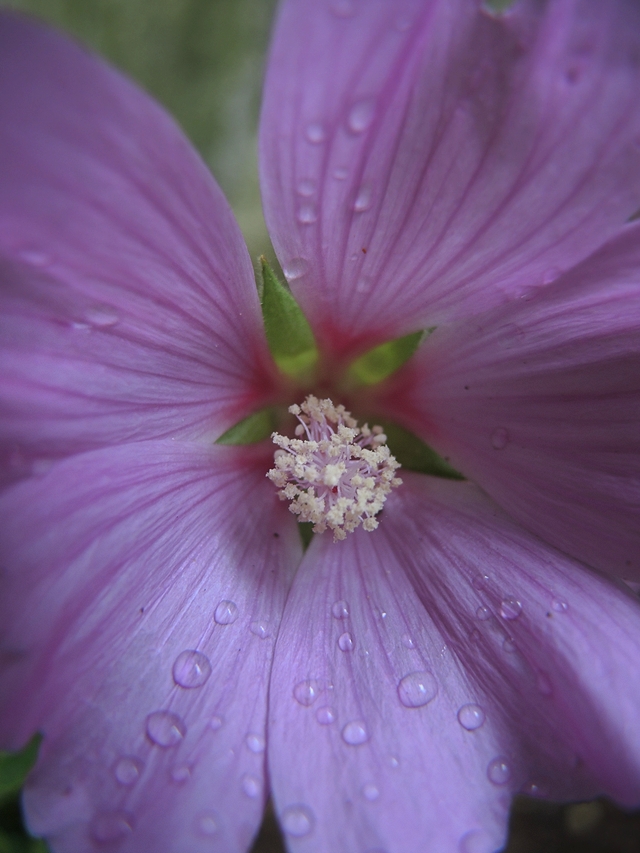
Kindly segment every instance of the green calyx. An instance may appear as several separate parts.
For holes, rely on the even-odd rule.
[[[419,331],[384,343],[370,350],[355,360],[350,366],[348,372],[349,379],[357,384],[372,385],[379,383],[399,369],[415,352],[422,341],[433,329],[425,331]]]
[[[308,377],[317,363],[319,355],[314,336],[307,320],[287,286],[280,282],[263,256],[261,260],[262,278],[262,287],[260,293],[263,318],[268,345],[271,353],[279,369],[288,376],[299,379]]]
[[[259,442],[269,437],[277,427],[278,421],[274,408],[265,408],[248,416],[234,425],[216,440],[216,444],[227,445],[245,445]]]

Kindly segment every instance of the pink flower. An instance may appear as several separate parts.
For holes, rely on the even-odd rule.
[[[265,474],[274,461],[272,444],[228,448],[213,443],[230,426],[268,403],[300,403],[304,394],[277,374],[267,348],[250,259],[222,195],[175,125],[148,97],[83,50],[36,24],[5,12],[0,19],[0,280],[2,287],[1,432],[7,482],[0,501],[2,730],[5,747],[19,747],[36,729],[45,733],[40,758],[24,796],[28,824],[59,852],[195,853],[245,851],[258,826],[268,790],[292,852],[487,853],[503,844],[510,796],[518,791],[558,798],[606,794],[627,805],[640,803],[640,607],[620,578],[640,580],[640,224],[628,221],[640,204],[640,20],[631,0],[521,0],[507,17],[491,17],[470,0],[289,0],[282,5],[268,69],[260,142],[265,212],[278,255],[316,335],[333,398],[345,364],[368,348],[416,330],[438,327],[399,373],[367,391],[369,408],[414,430],[470,479],[464,483],[402,471],[403,485],[391,493],[376,531],[358,530],[340,543],[318,534],[303,558],[297,525]]]

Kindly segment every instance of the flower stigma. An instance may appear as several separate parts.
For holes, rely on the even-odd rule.
[[[387,437],[380,426],[369,428],[366,424],[361,427],[342,404],[337,406],[329,399],[319,399],[309,394],[301,405],[291,405],[288,410],[300,421],[295,429],[296,439],[273,432],[272,439],[279,449],[274,452],[275,466],[266,473],[279,490],[280,500],[291,500],[290,511],[298,516],[298,522],[312,522],[314,533],[322,533],[328,528],[333,531],[334,541],[343,540],[361,524],[366,531],[374,531],[379,525],[375,517],[381,511],[390,491],[403,482],[395,473],[400,466],[386,444]]]

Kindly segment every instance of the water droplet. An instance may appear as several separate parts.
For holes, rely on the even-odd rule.
[[[239,613],[237,605],[233,601],[225,600],[221,600],[217,606],[214,613],[214,619],[217,624],[224,625],[232,624],[237,620]]]
[[[262,782],[257,776],[250,774],[245,774],[242,778],[242,789],[247,796],[253,798],[259,797],[262,791]]]
[[[412,708],[422,707],[430,702],[435,698],[438,688],[436,680],[431,672],[423,671],[417,671],[405,675],[400,681],[397,689],[399,698],[401,702],[405,707]]]
[[[370,125],[373,119],[375,112],[375,99],[371,97],[367,97],[359,100],[354,103],[350,110],[347,121],[348,126],[351,131],[356,134],[364,132]]]
[[[538,690],[541,695],[547,696],[551,696],[553,692],[553,687],[550,678],[547,673],[541,671],[537,673],[536,683]]]
[[[406,633],[401,636],[401,641],[404,647],[408,649],[414,649],[415,645],[413,640],[409,634]]]
[[[338,642],[338,646],[343,652],[352,651],[354,647],[354,641],[352,636],[349,632],[345,632],[339,637]]]
[[[143,763],[137,758],[133,756],[122,756],[116,763],[114,767],[114,774],[118,782],[124,786],[131,786],[137,782],[143,769]]]
[[[348,169],[343,167],[339,167],[334,170],[333,175],[334,178],[341,181],[346,179],[348,176]]]
[[[509,597],[502,600],[500,607],[500,614],[503,619],[508,620],[514,620],[518,618],[522,611],[522,605],[520,601],[513,597]]]
[[[250,751],[257,755],[264,752],[266,745],[265,738],[259,734],[254,733],[250,733],[245,737],[245,742]]]
[[[552,601],[551,606],[554,611],[560,613],[568,611],[568,606],[567,602],[562,599],[554,598]]]
[[[299,205],[297,217],[298,221],[302,224],[312,224],[316,222],[318,217],[317,214],[317,207],[311,202],[305,202]]]
[[[113,326],[119,322],[120,317],[116,309],[111,306],[105,305],[95,305],[87,309],[85,313],[85,318],[87,322],[96,327],[105,328]]]
[[[510,780],[512,775],[511,770],[507,760],[504,756],[498,756],[491,761],[487,768],[487,777],[494,785],[501,786],[507,784]]]
[[[365,784],[362,790],[363,795],[368,801],[372,802],[378,799],[380,794],[379,790],[376,785],[372,783],[367,783],[369,784]]]
[[[346,619],[349,615],[349,610],[348,603],[343,600],[339,600],[334,603],[332,607],[332,615],[337,619]]]
[[[314,144],[318,144],[324,141],[326,137],[326,132],[322,124],[315,122],[308,124],[306,130],[306,136],[307,140]]]
[[[399,760],[395,757],[391,757],[390,760],[390,766],[394,768],[400,767],[399,766]]]
[[[198,817],[196,825],[198,832],[202,835],[209,837],[215,835],[218,830],[218,827],[216,817],[213,813],[203,813]]]
[[[172,712],[164,710],[159,710],[148,715],[146,719],[146,731],[147,735],[151,741],[159,746],[166,748],[177,745],[185,736],[187,730],[184,721],[176,714]]]
[[[295,804],[285,808],[281,814],[280,819],[281,826],[288,835],[295,837],[303,837],[307,835],[312,831],[315,821],[313,813],[307,806],[300,804]]]
[[[26,247],[17,251],[19,259],[28,264],[39,267],[48,267],[53,261],[53,257],[49,252],[33,247]]]
[[[354,0],[332,0],[330,7],[332,13],[337,17],[344,18],[352,17],[355,13],[355,4]]]
[[[314,180],[308,179],[303,179],[298,182],[297,189],[298,193],[303,196],[308,197],[312,195],[315,191],[316,185]]]
[[[372,190],[370,185],[364,184],[359,189],[356,195],[353,208],[355,212],[364,212],[371,206],[372,196]]]
[[[472,578],[471,585],[477,590],[481,590],[485,589],[490,579],[488,575],[484,574],[477,574]]]
[[[504,449],[509,442],[509,433],[504,427],[500,427],[495,429],[491,436],[491,444],[494,449],[499,450]]]
[[[496,849],[497,845],[495,841],[485,830],[475,829],[464,834],[460,840],[459,845],[459,849],[460,853],[493,853]]]
[[[469,634],[469,640],[474,643],[479,643],[482,638],[480,631],[475,627]]]
[[[561,270],[557,267],[551,267],[545,271],[542,277],[542,283],[546,285],[551,284],[559,278],[561,274]]]
[[[346,724],[342,730],[342,737],[345,742],[350,745],[360,745],[368,741],[370,736],[365,723],[361,720],[354,720]]]
[[[517,645],[514,639],[508,636],[503,640],[502,646],[503,650],[507,653],[515,653],[517,650]]]
[[[316,718],[319,724],[324,725],[329,725],[335,722],[336,716],[334,709],[329,706],[323,706],[318,708],[316,712]]]
[[[468,731],[474,731],[480,728],[485,723],[485,712],[479,705],[470,703],[461,706],[457,714],[457,718],[461,726]]]
[[[50,471],[54,464],[54,460],[43,458],[38,459],[33,459],[30,464],[31,473],[36,477],[43,477]]]
[[[221,728],[223,724],[223,720],[220,716],[214,715],[209,721],[209,728],[215,731]]]
[[[194,650],[185,650],[177,657],[172,670],[174,680],[176,684],[186,689],[202,687],[211,675],[211,665],[206,655],[201,652]]]
[[[188,765],[180,765],[180,766],[173,768],[171,772],[171,777],[173,781],[177,784],[184,784],[191,776],[191,767]]]
[[[312,705],[318,698],[320,688],[317,681],[311,679],[302,681],[296,684],[293,690],[294,697],[298,703],[306,707]]]
[[[293,281],[298,279],[305,275],[308,269],[308,262],[303,258],[296,257],[292,259],[283,267],[283,271],[288,281]]]
[[[98,843],[105,844],[114,844],[122,841],[131,834],[134,824],[134,817],[129,813],[122,810],[114,810],[100,813],[95,816],[91,822],[90,829],[91,838]]]
[[[270,625],[266,620],[260,620],[250,623],[250,632],[261,639],[265,639],[271,635]]]
[[[365,293],[371,290],[371,280],[367,278],[362,278],[357,282],[356,289],[357,292]]]
[[[492,615],[491,611],[488,607],[484,606],[479,606],[476,611],[476,618],[480,621],[486,621],[490,619]]]

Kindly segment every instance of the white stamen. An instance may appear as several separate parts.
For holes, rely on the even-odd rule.
[[[386,437],[381,426],[359,428],[357,422],[342,405],[336,406],[328,399],[320,400],[310,394],[300,406],[294,404],[288,410],[300,420],[294,435],[308,437],[291,439],[275,432],[271,438],[279,448],[274,455],[275,466],[266,474],[278,488],[280,498],[291,500],[290,511],[297,515],[300,522],[313,522],[316,534],[331,528],[335,540],[343,539],[361,524],[365,530],[372,531],[379,525],[375,517],[380,512],[391,489],[403,483],[394,473],[400,466],[386,445]]]

